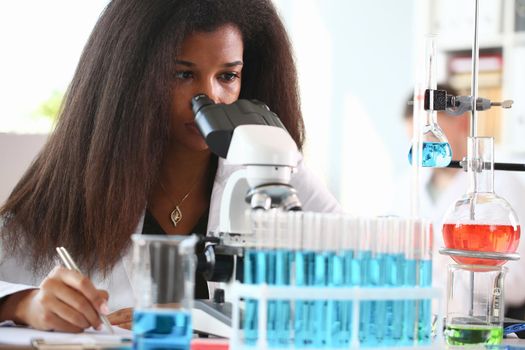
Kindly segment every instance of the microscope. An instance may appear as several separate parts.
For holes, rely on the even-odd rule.
[[[297,166],[300,156],[297,146],[276,114],[260,101],[242,99],[230,104],[217,104],[205,95],[201,94],[192,98],[192,107],[196,123],[210,150],[229,164],[243,166],[229,177],[222,195],[218,230],[201,239],[203,253],[198,255],[197,270],[202,273],[207,281],[228,283],[237,280],[243,282],[243,257],[245,248],[252,247],[255,242],[251,220],[251,212],[255,210],[267,210],[277,208],[287,211],[292,210],[301,210],[301,204],[296,191],[290,184],[291,176]],[[231,330],[231,305],[225,302],[224,289],[216,289],[212,301],[195,300],[193,314],[193,327],[195,332],[229,338]]]

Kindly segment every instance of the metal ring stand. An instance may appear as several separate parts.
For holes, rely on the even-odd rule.
[[[519,260],[521,256],[517,253],[509,253],[489,252],[475,251],[469,250],[465,250],[446,248],[440,248],[439,253],[444,255],[465,257],[470,258],[484,259],[497,260]]]

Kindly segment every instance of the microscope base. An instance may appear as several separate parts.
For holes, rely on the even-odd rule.
[[[219,304],[208,300],[195,300],[192,315],[193,331],[197,333],[226,338],[230,338],[232,330],[231,327],[232,309],[232,305],[228,303]]]

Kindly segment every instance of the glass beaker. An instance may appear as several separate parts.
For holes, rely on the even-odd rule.
[[[133,246],[133,284],[135,295],[135,305],[133,320],[134,349],[169,349],[178,350],[189,349],[192,336],[191,312],[193,307],[195,266],[195,245],[198,240],[196,236],[148,235],[136,234],[132,236]]]
[[[448,345],[493,344],[501,343],[503,336],[504,298],[504,278],[507,268],[500,266],[483,266],[450,264],[448,270],[447,293],[447,308],[445,338]]]
[[[466,194],[453,203],[445,215],[443,227],[443,236],[446,248],[458,251],[468,251],[492,253],[515,253],[518,246],[520,237],[520,227],[517,216],[508,202],[494,193],[494,168],[493,155],[494,151],[493,138],[489,137],[468,137],[468,146],[467,169],[469,180],[469,186]],[[452,255],[453,260],[461,264],[484,265],[503,265],[507,260],[490,259],[479,257],[472,257]]]

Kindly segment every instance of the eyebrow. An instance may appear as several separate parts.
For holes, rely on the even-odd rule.
[[[183,65],[189,67],[194,67],[197,65],[194,63],[189,61],[181,60],[176,60],[175,64]],[[229,62],[222,65],[223,67],[227,67],[242,66],[243,64],[243,62],[239,60],[237,61]]]

